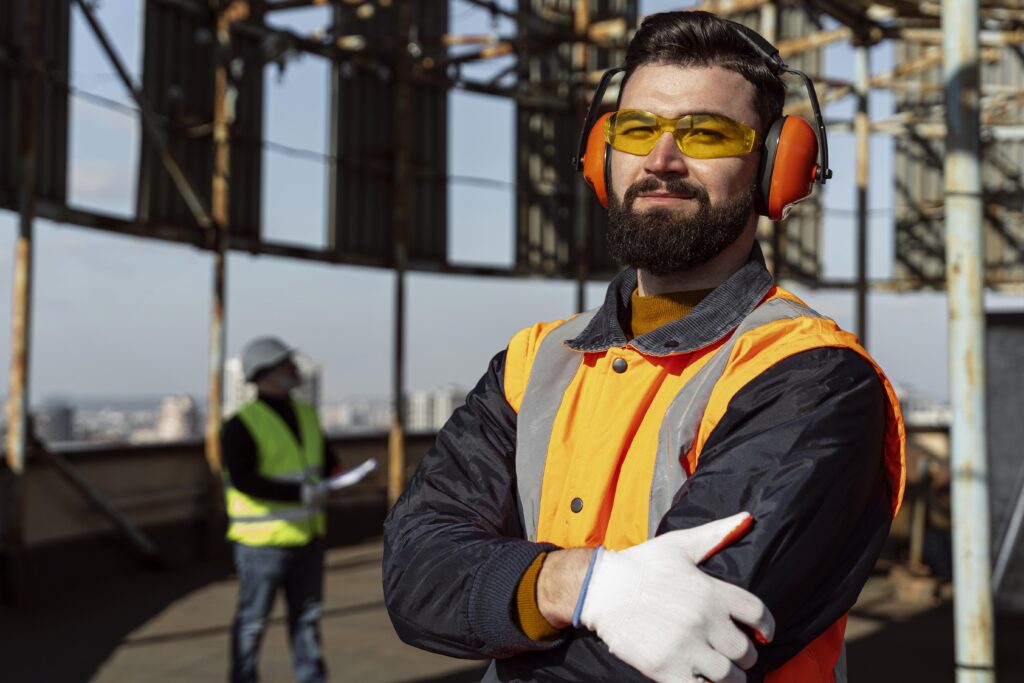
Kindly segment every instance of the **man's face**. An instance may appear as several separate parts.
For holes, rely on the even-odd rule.
[[[753,193],[760,155],[757,151],[741,156],[699,160],[683,155],[670,133],[663,133],[651,153],[641,156],[612,149],[609,247],[619,262],[659,275],[685,270],[706,262],[720,253],[756,222],[753,207]],[[647,65],[637,68],[626,84],[619,109],[640,109],[668,118],[701,113],[721,115],[759,131],[763,126],[753,105],[754,87],[740,75],[720,67],[683,67],[675,65]]]
[[[286,358],[268,370],[261,379],[261,384],[263,384],[276,393],[285,394],[298,387],[301,383],[297,367],[291,358]]]

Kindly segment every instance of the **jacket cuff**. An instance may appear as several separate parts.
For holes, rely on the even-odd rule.
[[[471,587],[468,603],[468,622],[475,636],[484,643],[483,654],[496,658],[510,657],[521,652],[553,649],[564,643],[564,638],[537,640],[529,638],[518,625],[516,615],[516,602],[518,587],[523,575],[539,554],[561,549],[556,545],[516,540],[502,545],[495,550],[490,557],[477,571]]]

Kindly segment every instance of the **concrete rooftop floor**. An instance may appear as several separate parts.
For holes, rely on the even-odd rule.
[[[68,582],[36,597],[30,609],[0,608],[0,679],[9,683],[95,681],[101,683],[159,683],[226,680],[228,643],[237,583],[224,563],[193,562],[172,571],[139,571],[112,581]],[[378,538],[330,550],[327,561],[325,611],[322,630],[331,680],[388,683],[466,683],[479,680],[484,666],[479,662],[456,660],[419,651],[403,644],[395,637],[383,605],[380,578],[381,545]],[[850,681],[954,681],[952,611],[948,601],[930,606],[907,604],[896,600],[891,582],[879,575],[867,585],[848,625]],[[1024,617],[998,619],[998,662],[1001,681],[1024,681]],[[264,642],[261,667],[264,681],[292,681],[280,599]]]

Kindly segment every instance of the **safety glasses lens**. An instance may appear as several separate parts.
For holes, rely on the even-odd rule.
[[[646,155],[653,149],[662,133],[662,130],[657,117],[650,113],[638,110],[620,110],[606,122],[606,139],[614,148],[631,154]]]
[[[744,154],[751,151],[755,134],[750,128],[724,117],[712,115],[694,115],[682,118],[675,132],[675,139],[680,150],[685,154],[693,158],[716,158]],[[685,126],[687,117],[689,125]]]
[[[662,134],[671,133],[680,151],[691,158],[716,158],[746,154],[753,150],[756,143],[756,132],[744,125],[722,116],[706,114],[687,115],[676,119],[665,119],[641,110],[621,110],[606,121],[605,141],[617,150],[636,155],[647,155],[653,150]]]

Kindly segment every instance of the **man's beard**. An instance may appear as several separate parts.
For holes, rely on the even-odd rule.
[[[655,178],[647,178],[629,186],[621,203],[613,194],[610,199],[607,239],[610,254],[621,264],[659,276],[692,269],[709,261],[737,240],[748,223],[754,201],[752,185],[739,195],[713,205],[704,187],[697,183],[676,177],[663,182]],[[633,209],[634,202],[638,194],[659,191],[692,196],[698,203],[697,211],[690,215],[680,215],[668,209],[656,208],[640,211]]]

